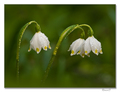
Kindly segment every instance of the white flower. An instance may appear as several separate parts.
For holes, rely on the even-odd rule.
[[[78,52],[78,54],[80,54],[80,55],[84,56],[83,52],[84,52],[83,45],[84,45],[84,42],[85,40],[80,38],[76,40],[70,45],[70,47],[68,51],[70,51],[71,50],[71,56],[74,55]],[[78,51],[79,51],[79,52]]]
[[[96,54],[97,56],[100,52],[100,54],[104,53],[102,52],[101,43],[95,38],[93,37],[95,36],[90,36],[92,37],[88,37],[86,40],[84,45],[85,55],[88,55],[92,49],[92,52]]]
[[[45,34],[39,31],[40,32],[36,32],[33,37],[30,41],[30,47],[28,51],[28,53],[31,49],[31,48],[37,52],[37,55],[41,50],[42,47],[44,50],[47,50],[47,46],[50,50],[51,49],[49,40],[48,39],[45,35]]]

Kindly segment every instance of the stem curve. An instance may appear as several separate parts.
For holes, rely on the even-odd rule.
[[[19,53],[21,41],[23,35],[25,31],[30,24],[35,23],[36,25],[36,31],[41,31],[40,25],[35,21],[31,21],[27,23],[21,28],[21,29],[18,36],[17,47],[17,51],[16,60],[16,64],[17,68],[16,66],[17,70],[17,82],[19,82]]]
[[[81,25],[75,24],[77,25],[72,25],[68,27],[62,32],[60,37],[59,38],[59,39],[56,45],[51,58],[49,63],[45,72],[45,74],[43,78],[42,83],[45,83],[45,81],[48,75],[48,73],[52,64],[57,53],[57,51],[60,45],[64,38],[65,38],[73,31],[78,28],[79,28],[83,31],[82,36],[83,38],[85,35],[84,30],[79,26]]]
[[[89,25],[85,24],[81,24],[80,26],[79,24],[79,27],[86,26],[90,29],[90,35],[91,37],[94,33],[92,29]]]
[[[65,38],[73,31],[78,28],[80,28],[83,32],[81,35],[83,39],[85,36],[84,29],[83,31],[82,26],[86,26],[90,29],[91,35],[90,33],[91,37],[93,35],[93,31],[91,27],[90,26],[86,24],[80,24],[82,25],[75,24],[77,25],[72,25],[66,28],[61,34],[61,36],[60,36],[58,41],[56,45],[51,58],[46,70],[43,78],[42,83],[45,83],[45,81],[48,75],[48,73],[50,69],[55,57],[57,53],[57,51],[60,45],[64,38]]]

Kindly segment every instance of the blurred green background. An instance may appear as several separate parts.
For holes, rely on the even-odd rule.
[[[116,5],[8,5],[4,5],[5,23],[5,33],[4,31],[5,39],[5,64],[4,62],[5,68],[5,87],[61,87],[70,88],[68,87],[75,88],[115,88],[116,86],[116,30]],[[87,24],[91,26],[94,32],[94,37],[100,41],[102,45],[103,53],[97,56],[91,52],[89,57],[85,56],[85,58],[83,58],[79,55],[70,56],[70,52],[68,52],[69,47],[72,42],[80,37],[81,30],[77,29],[68,36],[61,44],[56,57],[52,66],[45,84],[41,84],[41,79],[43,78],[44,72],[46,69],[50,59],[55,46],[58,40],[60,35],[64,29],[73,24]],[[20,51],[20,57],[19,61],[20,71],[20,82],[17,86],[16,79],[16,57],[17,41],[17,37],[20,30],[25,24],[32,20],[34,20],[39,23],[41,27],[41,31],[49,38],[52,49],[46,51],[42,50],[38,55],[34,50],[28,52],[30,41],[35,32],[35,25],[33,24],[30,25],[25,32],[22,39]],[[87,36],[88,27],[84,27],[86,34],[85,40]]]

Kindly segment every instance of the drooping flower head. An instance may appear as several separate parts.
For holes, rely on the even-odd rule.
[[[35,50],[37,53],[38,54],[41,50],[42,47],[46,52],[47,50],[47,46],[50,50],[51,49],[50,44],[50,43],[47,36],[45,36],[45,34],[39,31],[40,32],[36,32],[33,37],[30,41],[30,47],[28,51],[28,52],[32,50],[31,49]]]
[[[100,54],[104,53],[102,52],[101,43],[95,38],[93,37],[95,36],[91,36],[87,38],[84,45],[85,55],[88,55],[92,49],[92,52],[96,54],[97,56],[100,52]]]
[[[83,52],[84,52],[83,48],[84,42],[85,40],[81,38],[80,38],[76,40],[70,45],[70,47],[68,51],[72,50],[71,51],[71,56],[77,54],[75,53],[79,52],[77,53],[81,55],[84,56]]]

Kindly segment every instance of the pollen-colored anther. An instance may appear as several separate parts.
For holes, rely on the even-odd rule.
[[[96,55],[98,52],[97,48],[95,51]]]
[[[87,51],[84,52],[87,54]]]
[[[74,51],[72,50],[71,54],[74,54]]]
[[[44,49],[47,50],[47,46],[45,46]]]
[[[36,48],[36,52],[38,53],[39,52],[39,48]]]

